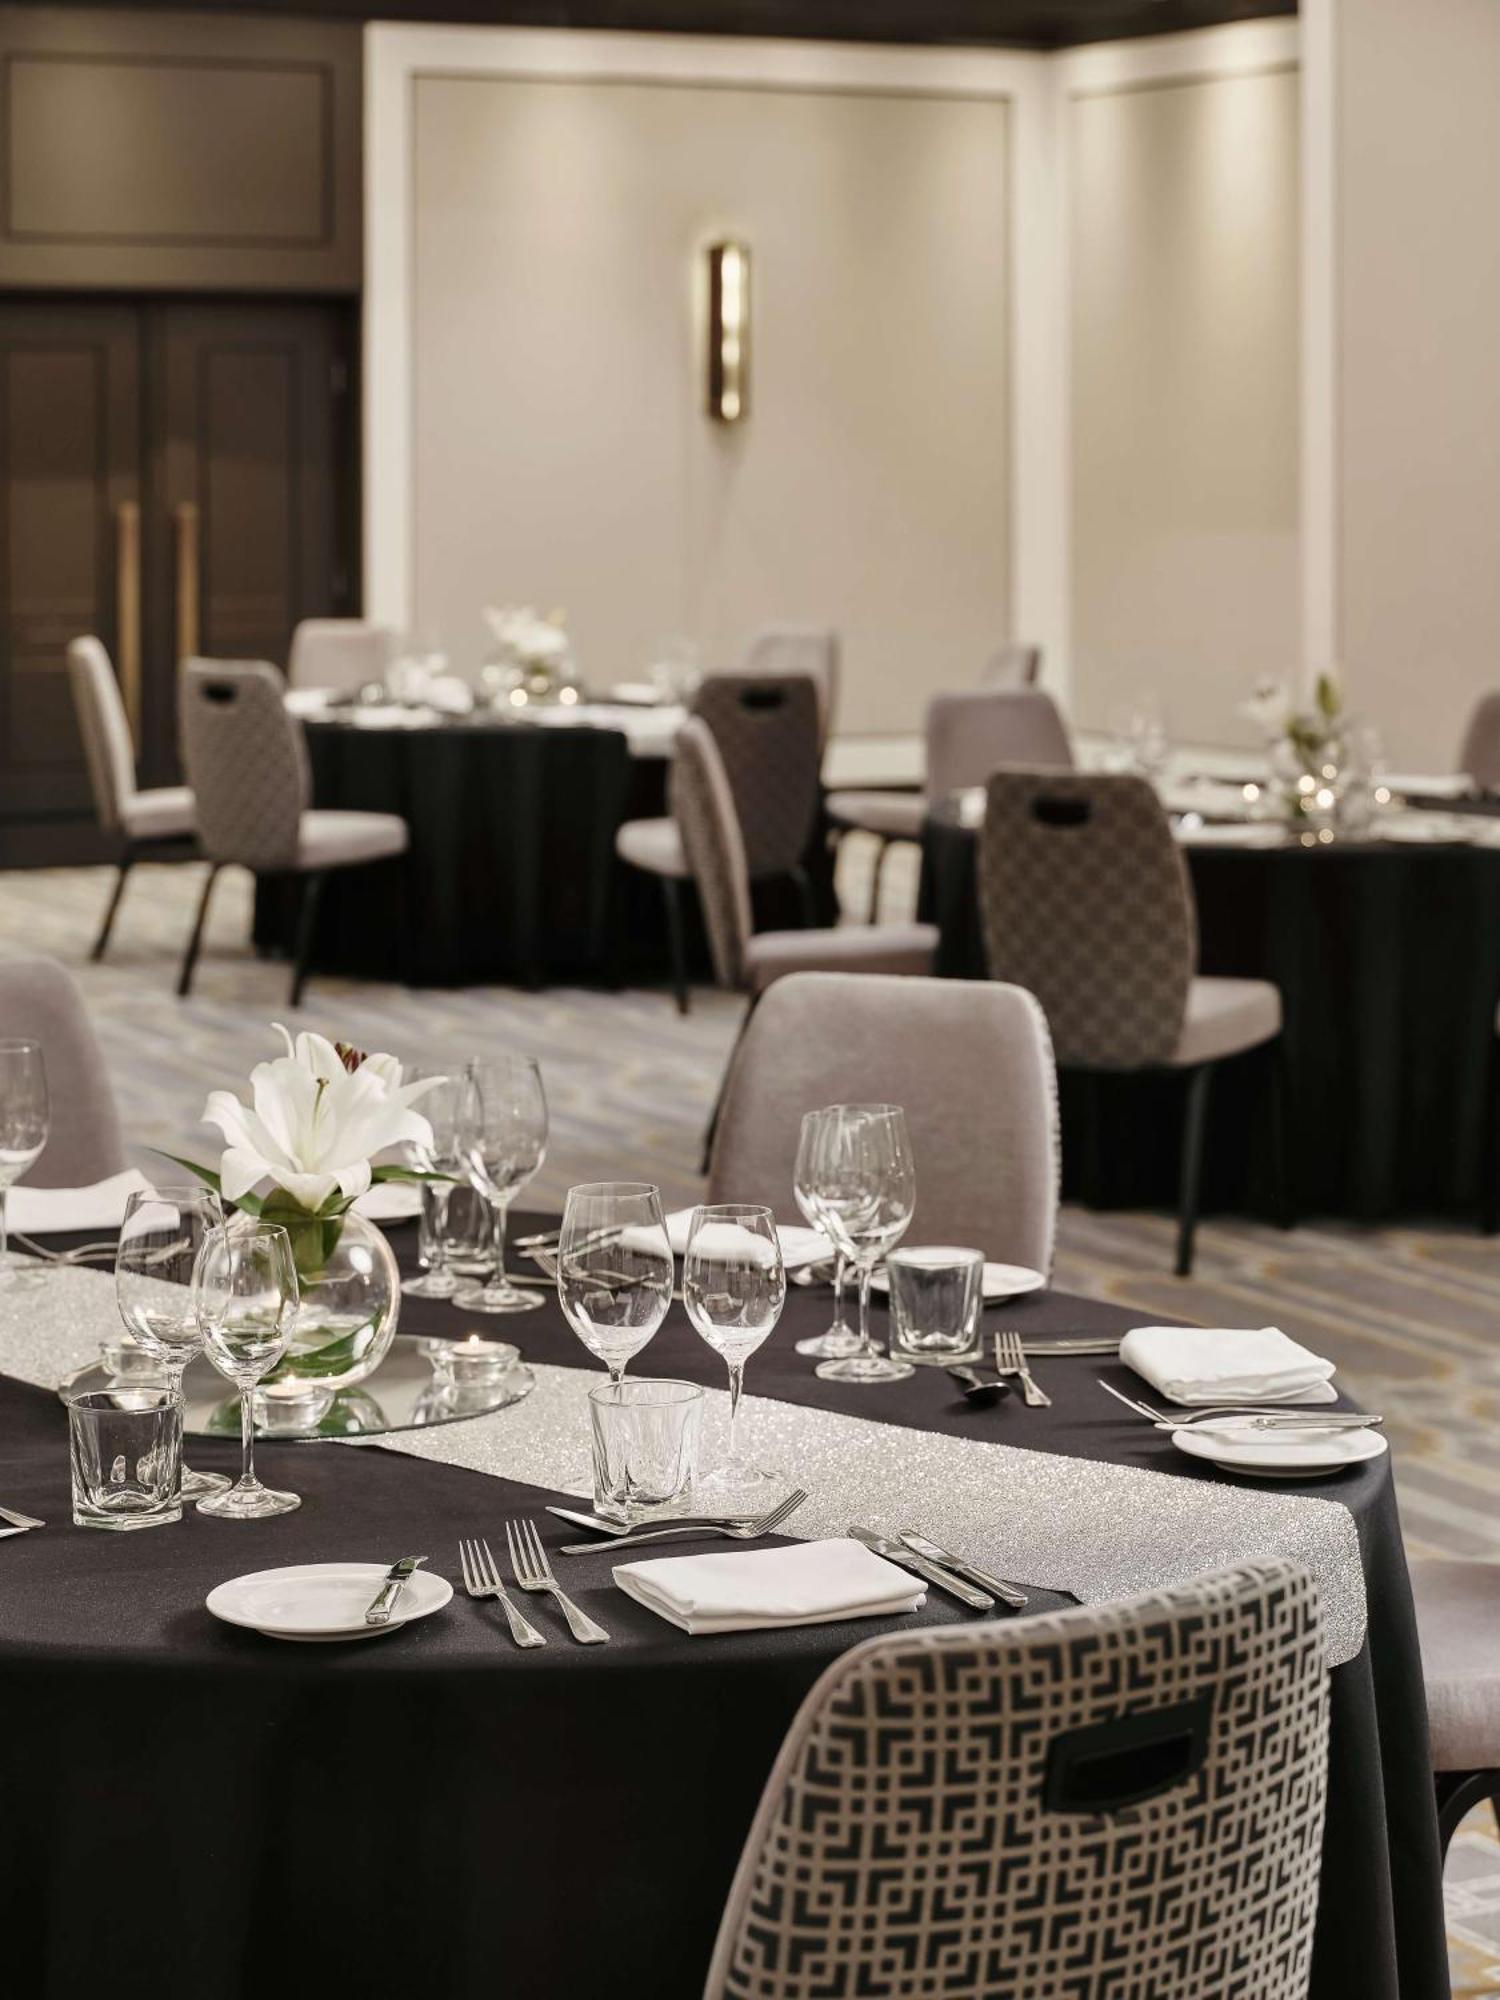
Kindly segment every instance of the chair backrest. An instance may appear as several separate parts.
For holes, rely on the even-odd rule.
[[[1137,775],[1004,770],[991,775],[979,854],[980,912],[990,975],[1027,988],[1042,1003],[1061,1067],[1131,1068],[1167,1061],[1178,1043],[1197,957],[1196,913],[1187,871],[1165,814],[1149,782]]]
[[[711,729],[729,780],[740,824],[748,868],[752,877],[791,872],[801,866],[812,836],[820,804],[821,743],[816,683],[807,675],[723,674],[706,677],[694,694],[691,710]]]
[[[929,703],[926,722],[926,785],[932,797],[984,784],[993,770],[1002,765],[1072,769],[1074,758],[1067,728],[1053,698],[1038,690],[1017,691],[998,689],[986,692],[958,692],[938,695]]]
[[[1484,790],[1500,790],[1500,692],[1491,692],[1480,699],[1471,714],[1459,756],[1459,770],[1468,774],[1477,786]]]
[[[954,1243],[982,1249],[987,1257],[1051,1272],[1060,1178],[1056,1080],[1046,1023],[1034,998],[1013,986],[878,974],[801,973],[775,981],[757,1005],[735,1054],[717,1122],[707,1199],[765,1202],[784,1221],[802,1221],[792,1190],[801,1116],[823,1105],[845,1101],[891,1101],[905,1107],[916,1173],[917,1207],[905,1240],[911,1243]]]
[[[1052,2000],[1064,1994],[1126,1994],[1190,2000],[1303,2000],[1309,1986],[1327,1789],[1328,1697],[1315,1584],[1298,1566],[1270,1562],[1243,1566],[1131,1600],[1011,1621],[880,1635],[842,1655],[808,1694],[775,1761],[731,1889],[705,1989],[705,2000],[834,2000],[898,1991],[909,2000]]]
[[[1022,689],[1035,685],[1041,675],[1042,647],[1013,641],[1001,646],[989,656],[981,670],[979,685],[982,689]]]
[[[286,676],[290,687],[320,687],[346,693],[382,679],[394,651],[395,635],[386,627],[354,618],[316,618],[300,621],[293,633]]]
[[[705,721],[691,716],[677,733],[668,785],[669,801],[699,893],[716,978],[721,985],[738,991],[745,983],[744,951],[753,930],[750,884],[744,844],[729,779],[714,735]]]
[[[818,692],[821,743],[826,746],[837,704],[840,673],[840,648],[838,634],[830,628],[804,627],[772,627],[755,634],[746,648],[740,671],[753,676],[803,674],[813,679]]]
[[[124,805],[137,791],[135,755],[128,719],[108,651],[96,636],[83,636],[70,642],[67,649],[68,672],[97,818],[105,832],[122,830]]]
[[[188,778],[196,798],[200,844],[210,861],[240,864],[259,873],[291,868],[297,855],[301,816],[310,799],[311,786],[306,747],[300,726],[286,710],[282,675],[268,663],[192,659],[183,664],[180,682],[181,737]]]
[[[47,1079],[51,1123],[46,1147],[24,1178],[30,1186],[87,1186],[123,1171],[128,1164],[114,1095],[102,1053],[77,984],[63,966],[42,956],[0,958],[0,1038],[26,1038],[41,1044]]]

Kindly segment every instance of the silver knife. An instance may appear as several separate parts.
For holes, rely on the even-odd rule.
[[[1023,1609],[1028,1601],[1026,1595],[1011,1585],[944,1549],[926,1537],[910,1530],[901,1532],[900,1541],[916,1555],[942,1564],[982,1589],[990,1592],[1012,1608]]]
[[[34,1517],[0,1506],[0,1520],[4,1521],[17,1530],[37,1529],[45,1526],[44,1522]]]
[[[851,1524],[847,1534],[876,1553],[921,1576],[927,1581],[975,1610],[992,1610],[995,1601],[992,1595],[973,1586],[932,1562],[914,1553],[900,1542],[864,1527]]]
[[[365,1623],[369,1625],[383,1625],[389,1622],[399,1593],[417,1566],[426,1562],[425,1556],[403,1558],[392,1566],[377,1595],[365,1612]]]

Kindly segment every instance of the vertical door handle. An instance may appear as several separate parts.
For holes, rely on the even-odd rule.
[[[177,654],[179,662],[196,656],[199,652],[200,632],[199,571],[199,509],[195,503],[181,502],[174,509],[176,544],[176,584]]]
[[[137,502],[121,502],[116,509],[116,650],[122,695],[135,748],[139,754],[141,731],[141,620],[140,509]]]

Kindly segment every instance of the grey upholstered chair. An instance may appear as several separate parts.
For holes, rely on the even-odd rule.
[[[739,671],[746,676],[807,676],[813,680],[818,696],[820,745],[826,747],[837,705],[840,675],[840,652],[838,635],[831,629],[812,627],[771,627],[756,633],[748,644]]]
[[[1291,1564],[1250,1564],[1132,1600],[1006,1621],[880,1635],[842,1655],[802,1702],[768,1780],[730,1891],[705,1987],[705,2000],[839,2000],[896,1992],[910,2000],[1049,2000],[1107,1994],[1198,2000],[1302,2000],[1309,1988],[1327,1788],[1328,1696],[1315,1585]]]
[[[907,1238],[912,1242],[955,1242],[979,1248],[993,1259],[1051,1271],[1060,1179],[1055,1072],[1045,1019],[1031,994],[997,983],[808,972],[778,981],[758,1006],[739,1044],[724,1092],[712,1153],[707,1200],[762,1202],[787,1221],[801,1220],[792,1191],[800,1117],[820,1105],[866,1098],[905,1106],[916,1168],[917,1207]]]
[[[293,633],[288,663],[287,684],[294,688],[323,688],[342,693],[354,693],[367,684],[382,681],[395,647],[395,636],[388,628],[363,620],[351,618],[316,618],[300,621]]]
[[[1458,770],[1471,778],[1476,788],[1482,791],[1500,791],[1500,690],[1482,696],[1471,713],[1459,753]]]
[[[1500,1563],[1418,1560],[1411,1567],[1438,1803],[1440,1834],[1444,1852],[1463,1818],[1475,1806],[1488,1799],[1500,1823]]]
[[[98,824],[119,846],[118,873],[90,957],[103,958],[129,875],[136,862],[157,852],[164,857],[191,844],[195,833],[194,799],[189,787],[137,788],[135,751],[129,724],[110,656],[98,637],[86,636],[71,641],[67,649],[68,673]]]
[[[1006,689],[1019,690],[1034,686],[1040,678],[1043,651],[1040,646],[1011,641],[1002,645],[988,657],[980,672],[979,685],[984,690]]]
[[[1049,694],[1033,689],[996,688],[984,691],[941,694],[930,700],[926,718],[925,790],[920,793],[890,791],[835,791],[827,796],[827,814],[837,830],[869,832],[878,842],[871,882],[869,922],[877,921],[882,873],[889,845],[896,840],[920,841],[930,801],[984,784],[992,770],[1003,764],[1073,768],[1072,745],[1061,714]]]
[[[408,849],[408,829],[404,819],[384,813],[309,809],[311,782],[302,726],[286,711],[282,676],[268,663],[194,659],[183,664],[180,688],[181,726],[185,762],[199,802],[200,839],[209,866],[178,986],[179,995],[189,992],[213,887],[221,867],[237,863],[256,874],[300,877],[302,891],[290,1004],[298,1006],[309,970],[321,892],[326,876],[334,870],[398,856]]]
[[[1166,1068],[1187,1077],[1176,1272],[1191,1272],[1209,1084],[1219,1061],[1277,1041],[1283,1024],[1280,993],[1269,981],[1197,975],[1197,920],[1188,872],[1155,791],[1138,775],[1003,770],[991,775],[979,856],[981,914],[990,974],[1033,991],[1047,1016],[1060,1069],[1098,1072]],[[1272,1059],[1272,1105],[1283,1211],[1287,1203],[1281,1063]]]
[[[27,1184],[46,1187],[83,1187],[116,1175],[128,1165],[115,1101],[104,1059],[76,981],[60,964],[43,956],[0,958],[0,1038],[24,1038],[40,1044],[47,1076],[50,1124],[46,1147],[26,1175]]]
[[[804,864],[820,808],[821,730],[818,686],[810,675],[725,674],[706,677],[694,694],[692,713],[712,732],[733,794],[750,881],[788,875],[798,884],[807,924],[816,924],[815,898]],[[689,1002],[681,887],[694,873],[684,850],[676,814],[671,817],[627,822],[616,833],[616,852],[629,864],[661,879],[666,902],[675,994],[679,1011],[687,1013]]]

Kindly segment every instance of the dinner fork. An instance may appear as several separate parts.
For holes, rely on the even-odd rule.
[[[487,1542],[461,1540],[459,1545],[462,1570],[466,1591],[473,1598],[497,1597],[507,1617],[513,1639],[518,1646],[530,1648],[546,1644],[545,1636],[530,1623],[510,1598],[502,1581]]]
[[[1188,1408],[1173,1412],[1162,1411],[1141,1400],[1131,1398],[1101,1380],[1097,1384],[1132,1411],[1161,1430],[1211,1428],[1233,1418],[1244,1428],[1272,1431],[1348,1431],[1381,1427],[1385,1421],[1381,1415],[1344,1411],[1330,1411],[1292,1406],[1273,1408],[1251,1405],[1213,1405]]]
[[[574,1639],[580,1643],[597,1644],[609,1642],[610,1634],[572,1602],[558,1585],[535,1527],[529,1520],[507,1521],[506,1529],[512,1567],[518,1584],[524,1590],[549,1594],[562,1612]]]
[[[28,1254],[48,1263],[62,1265],[74,1265],[114,1257],[118,1247],[115,1241],[98,1241],[77,1246],[65,1251],[55,1250],[20,1232],[12,1231],[10,1241]]]
[[[1028,1367],[1020,1335],[1016,1330],[996,1330],[993,1336],[995,1372],[1002,1376],[1015,1376],[1020,1380],[1025,1404],[1029,1407],[1049,1407],[1053,1401],[1036,1383]]]
[[[734,1519],[682,1521],[637,1533],[627,1533],[607,1541],[562,1545],[562,1552],[570,1554],[591,1553],[602,1548],[614,1549],[674,1537],[705,1538],[715,1536],[738,1540],[752,1540],[771,1532],[808,1498],[807,1489],[796,1489],[759,1518],[739,1520]]]
[[[0,1518],[17,1531],[40,1529],[46,1525],[43,1521],[20,1512],[0,1506]]]

